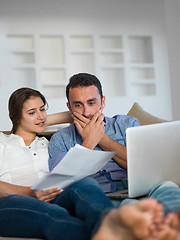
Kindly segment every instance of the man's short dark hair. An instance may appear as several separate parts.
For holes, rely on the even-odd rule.
[[[94,86],[92,85],[96,86],[99,92],[102,101],[103,94],[102,91],[102,87],[100,82],[96,76],[91,74],[85,73],[79,73],[74,75],[69,79],[69,83],[66,87],[66,95],[68,102],[69,100],[69,92],[70,88],[83,87]]]

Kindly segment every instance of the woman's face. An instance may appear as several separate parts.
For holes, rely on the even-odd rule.
[[[18,131],[20,130],[24,132],[31,133],[39,133],[44,131],[45,129],[45,123],[47,116],[44,103],[40,97],[31,97],[31,98],[25,101],[23,105],[22,111],[21,118],[19,122]]]

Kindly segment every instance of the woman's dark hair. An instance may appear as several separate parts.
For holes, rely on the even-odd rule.
[[[102,87],[100,82],[97,77],[91,74],[85,73],[79,73],[74,75],[69,79],[69,83],[66,87],[66,95],[68,102],[69,100],[69,92],[70,88],[82,87],[86,87],[91,86],[93,85],[97,87],[102,100],[103,95],[102,91]]]
[[[33,97],[40,97],[45,105],[48,105],[46,100],[44,96],[38,91],[34,89],[28,88],[22,88],[18,89],[12,93],[9,99],[8,110],[9,108],[9,116],[12,122],[13,126],[11,132],[14,133],[16,132],[21,118],[23,105],[25,101]]]

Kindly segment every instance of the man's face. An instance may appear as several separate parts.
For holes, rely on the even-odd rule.
[[[84,87],[70,88],[69,93],[69,102],[67,102],[67,106],[71,112],[76,112],[82,115],[87,118],[91,119],[97,111],[101,108],[103,109],[105,106],[105,99],[104,95],[101,102],[101,97],[99,93],[98,89],[96,86],[92,85],[93,86]]]

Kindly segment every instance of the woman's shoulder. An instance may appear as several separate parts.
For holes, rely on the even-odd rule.
[[[9,139],[10,137],[11,139],[11,134],[6,134],[2,132],[0,132],[0,141],[3,140],[5,141]]]
[[[0,132],[0,147],[3,148],[1,147],[6,146],[12,137],[12,135],[10,134],[6,134],[2,132]]]

